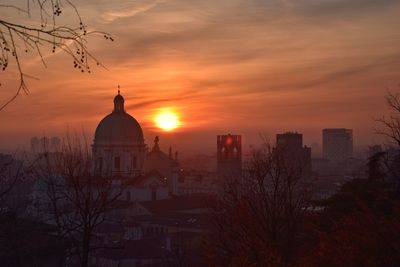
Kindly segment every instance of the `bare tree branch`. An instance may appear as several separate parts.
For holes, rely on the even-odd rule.
[[[384,116],[376,121],[381,124],[382,128],[375,128],[375,132],[388,138],[390,142],[394,144],[400,148],[400,93],[395,93],[389,92],[385,98],[386,98],[387,105],[391,114],[388,116]]]
[[[88,266],[89,262],[90,253],[96,246],[93,241],[95,228],[104,222],[107,213],[119,198],[122,192],[122,187],[113,183],[112,177],[100,177],[95,175],[90,152],[88,146],[84,146],[67,138],[64,142],[61,151],[54,153],[46,153],[39,155],[40,159],[35,166],[34,171],[37,177],[42,181],[45,188],[40,210],[49,215],[50,219],[57,225],[58,230],[58,234],[61,238],[65,238],[71,242],[72,247],[70,254],[78,258],[80,266]]]
[[[311,198],[311,193],[302,173],[302,166],[289,160],[285,152],[273,147],[266,143],[263,148],[255,152],[245,168],[245,172],[241,178],[229,180],[219,202],[214,208],[212,220],[215,226],[210,243],[215,248],[213,252],[216,266],[260,266],[264,265],[279,266],[291,261],[294,256],[296,244],[305,212]]]
[[[14,5],[0,5],[0,10],[5,9],[14,10],[23,14],[28,17],[32,22],[26,23],[13,22],[7,19],[0,18],[0,67],[4,72],[8,69],[11,60],[15,62],[18,73],[19,84],[14,94],[0,106],[0,111],[2,110],[18,97],[22,92],[27,93],[29,92],[25,79],[31,77],[23,72],[23,61],[20,57],[22,53],[31,53],[41,59],[44,68],[46,65],[41,48],[51,50],[53,54],[59,49],[71,57],[74,67],[83,73],[91,73],[91,65],[93,62],[98,65],[104,67],[88,50],[87,45],[87,35],[102,35],[106,40],[114,41],[113,37],[105,32],[97,31],[88,31],[86,26],[83,22],[78,10],[74,4],[69,0],[26,0],[27,6],[26,8],[19,7]],[[58,19],[68,7],[72,9],[79,24],[75,26],[62,25],[58,24]],[[19,19],[25,18],[20,16]],[[66,4],[64,8],[63,2]]]

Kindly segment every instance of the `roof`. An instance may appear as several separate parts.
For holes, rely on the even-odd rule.
[[[176,213],[170,213],[172,214],[160,215],[142,215],[134,217],[135,222],[140,225],[140,224],[144,223],[144,225],[155,225],[171,227],[176,227],[197,230],[195,231],[206,229],[210,221],[210,218],[208,214],[198,214]]]
[[[132,221],[126,221],[128,222],[124,222],[123,227],[124,225],[124,228],[136,227],[140,227],[141,225],[139,223]]]
[[[124,100],[122,96],[118,93],[114,100],[114,111],[101,120],[96,129],[94,143],[94,145],[110,145],[122,143],[135,144],[144,145],[144,140],[142,128],[136,119],[127,113],[124,109]]]
[[[105,234],[112,233],[123,233],[124,231],[123,227],[121,224],[115,223],[103,223],[99,225],[95,228],[96,233],[107,233]]]
[[[160,214],[168,212],[179,211],[186,211],[190,210],[207,208],[211,203],[215,201],[215,196],[208,194],[191,194],[193,195],[181,196],[175,196],[171,198],[162,200],[152,201],[140,202],[141,205],[154,214]]]
[[[125,182],[125,185],[132,186],[145,186],[149,185],[153,183],[162,184],[166,186],[166,181],[162,175],[157,171],[154,170],[144,175],[139,175]]]
[[[156,159],[160,159],[165,161],[174,166],[177,164],[177,161],[169,156],[167,154],[160,150],[154,150],[154,149],[147,153],[147,159],[152,159],[152,160]]]
[[[167,170],[171,171],[172,169],[173,168],[179,166],[178,162],[170,156],[169,156],[165,153],[159,149],[154,149],[154,148],[149,152],[147,153],[144,168],[146,172],[152,171],[153,170],[157,170],[163,172]]]
[[[33,256],[45,255],[45,256],[53,254],[54,255],[63,251],[69,246],[69,242],[65,239],[61,238],[54,234],[57,231],[55,226],[27,220],[19,220],[17,224],[14,223],[13,219],[6,219],[3,223],[12,225],[14,231],[18,232],[18,237],[13,236],[13,238],[17,238],[18,242],[18,247],[21,258],[30,258]],[[7,262],[10,258],[9,252],[15,250],[11,242],[3,242],[0,252],[0,261],[3,266],[12,266],[7,264]],[[7,232],[6,230],[2,238],[6,241],[9,236],[12,236],[12,232]]]
[[[130,240],[119,243],[115,248],[110,248],[104,249],[99,251],[98,258],[118,259],[116,260],[125,259],[163,259],[169,256],[170,254],[165,248],[165,239],[155,238],[153,239]]]
[[[129,143],[133,143],[144,144],[144,139],[142,129],[140,125],[135,118],[125,112],[119,113],[113,112],[102,119],[96,129],[95,135],[94,144],[110,144],[124,142]]]

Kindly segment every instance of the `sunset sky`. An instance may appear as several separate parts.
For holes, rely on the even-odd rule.
[[[384,97],[388,90],[399,91],[400,75],[400,0],[147,0],[125,1],[93,0],[75,1],[84,21],[90,28],[108,32],[116,39],[112,43],[99,36],[89,38],[89,49],[107,68],[94,67],[92,74],[82,74],[73,68],[72,60],[60,53],[45,55],[48,67],[44,68],[36,57],[24,61],[24,71],[40,79],[28,82],[30,93],[22,96],[0,113],[0,149],[10,150],[28,146],[30,137],[43,135],[60,136],[69,131],[84,132],[91,141],[98,122],[111,111],[119,83],[127,111],[140,122],[145,133],[146,143],[151,145],[155,135],[160,135],[160,144],[166,151],[169,145],[181,151],[211,152],[215,149],[216,135],[228,133],[242,134],[246,145],[259,142],[259,133],[273,137],[276,132],[297,131],[304,134],[305,143],[321,142],[322,128],[344,127],[353,129],[356,146],[379,142],[372,128],[377,125],[373,120],[386,113]],[[182,124],[176,131],[163,132],[155,127],[153,119],[157,111],[166,108],[174,110],[180,117]],[[2,103],[15,92],[17,78],[15,68],[0,73],[0,99]],[[21,14],[9,11],[0,15],[18,18]]]

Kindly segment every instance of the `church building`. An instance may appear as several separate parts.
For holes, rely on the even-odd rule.
[[[124,105],[124,99],[119,90],[114,99],[114,108],[112,112],[101,120],[96,129],[92,149],[95,167],[95,170],[99,176],[113,177],[116,182],[124,184],[124,190],[123,199],[129,201],[143,201],[165,199],[177,193],[177,179],[179,168],[177,157],[173,158],[171,148],[169,157],[159,149],[159,138],[156,137],[154,145],[151,151],[148,151],[141,126],[136,119],[126,112]]]

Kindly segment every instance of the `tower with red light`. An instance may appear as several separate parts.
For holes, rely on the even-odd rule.
[[[230,134],[226,135],[217,135],[217,167],[218,179],[221,181],[226,181],[236,179],[241,177],[242,173],[242,139],[240,135],[233,135]]]

